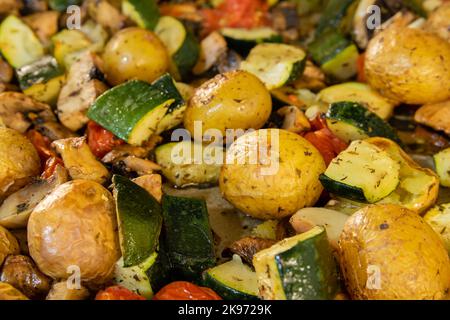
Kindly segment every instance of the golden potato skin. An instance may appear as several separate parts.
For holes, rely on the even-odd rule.
[[[74,180],[59,186],[42,201],[31,214],[28,224],[28,240],[30,255],[44,274],[56,279],[67,279],[73,271],[68,271],[68,266],[76,266],[80,268],[82,282],[90,286],[101,285],[110,278],[115,262],[119,259],[119,254],[114,204],[111,194],[103,187],[96,182],[84,180]]]
[[[29,140],[17,131],[8,128],[0,127],[0,200],[19,189],[31,181],[31,177],[39,175],[40,171],[40,160],[36,150]]]
[[[319,175],[324,172],[326,168],[323,158],[316,148],[301,136],[284,130],[274,129],[262,129],[242,136],[233,143],[227,152],[227,160],[222,168],[219,182],[222,195],[237,208],[243,212],[256,218],[265,219],[280,219],[291,215],[303,207],[315,205],[323,189],[319,181]],[[261,164],[254,164],[249,161],[233,162],[229,158],[242,159],[255,156],[255,149],[247,146],[260,144],[266,136],[269,141],[268,145],[271,150],[276,155],[277,151],[272,136],[278,133],[279,153],[276,157],[279,161],[271,162],[275,171],[264,171],[269,166]],[[278,168],[276,168],[276,162],[278,162]],[[267,145],[263,141],[263,146]]]
[[[131,79],[137,79],[149,82],[152,82],[162,75],[168,70],[170,60],[166,48],[157,36],[151,31],[136,27],[131,27],[120,31],[113,36],[107,44],[103,55],[104,67],[108,82],[112,85],[118,85]]]
[[[203,133],[209,129],[219,129],[223,135],[226,129],[260,129],[269,118],[272,108],[272,103],[270,94],[262,82],[255,76],[245,71],[238,70],[217,75],[197,88],[185,112],[184,125],[187,130],[194,136],[194,121],[200,121],[203,127]]]
[[[447,2],[440,5],[438,9],[431,13],[424,25],[424,29],[437,35],[450,43],[450,3]]]
[[[353,299],[376,299],[384,300],[403,299],[408,300],[431,299],[443,299],[448,292],[450,285],[450,264],[447,252],[441,239],[421,217],[412,211],[396,205],[370,205],[353,214],[346,223],[340,238],[339,246],[341,270],[349,293]],[[380,278],[379,286],[367,287],[368,278],[370,283],[378,274]],[[368,274],[373,269],[375,273]]]
[[[17,254],[21,251],[20,250],[19,244],[17,240],[8,230],[1,226],[0,227],[0,267],[1,267],[5,259],[8,255]]]
[[[410,104],[436,103],[450,98],[450,44],[433,34],[418,29],[394,27],[390,27],[376,35],[369,43],[365,57],[365,74],[368,82],[373,88],[378,90],[382,95],[399,102]]]

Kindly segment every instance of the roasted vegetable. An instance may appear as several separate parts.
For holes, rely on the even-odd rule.
[[[450,100],[439,103],[426,104],[419,108],[416,112],[414,116],[414,120],[419,123],[430,127],[436,130],[442,131],[449,135],[450,135]]]
[[[17,254],[19,253],[19,245],[16,238],[6,229],[0,226],[0,266],[2,265],[5,259],[8,255]]]
[[[67,268],[74,265],[78,266],[82,283],[91,286],[97,286],[101,285],[111,278],[115,263],[119,257],[119,249],[116,231],[116,223],[114,209],[114,204],[111,194],[99,184],[91,181],[81,180],[73,180],[58,187],[43,200],[33,211],[28,222],[28,239],[30,254],[42,272],[55,279],[67,279],[73,270]]]
[[[0,300],[29,300],[25,295],[11,285],[6,283],[0,282]]]
[[[224,136],[226,129],[240,129],[245,130],[251,128],[257,129],[261,128],[268,119],[270,115],[272,106],[270,95],[264,85],[256,76],[244,71],[236,71],[218,75],[197,88],[193,96],[190,101],[185,113],[184,124],[185,128],[190,131],[192,136],[197,139],[194,135],[194,129],[196,120],[202,125],[203,133],[206,133],[208,129],[215,129],[220,131]]]
[[[303,138],[293,133],[276,129],[262,129],[245,135],[236,140],[227,151],[227,162],[222,168],[219,181],[221,190],[225,198],[240,210],[254,217],[265,219],[278,219],[291,215],[303,207],[313,205],[318,199],[322,191],[322,187],[318,180],[319,175],[325,171],[325,164],[320,154],[315,147]],[[267,150],[259,154],[257,150]]]
[[[270,247],[276,243],[275,240],[259,238],[255,237],[246,237],[234,242],[229,248],[231,252],[239,256],[248,264],[252,265],[253,258],[256,253],[262,250]]]
[[[105,70],[108,82],[113,85],[117,85],[132,79],[137,79],[152,82],[165,73],[169,67],[169,57],[166,48],[156,35],[150,31],[139,28],[127,28],[115,34],[107,44],[103,55]]]
[[[6,258],[0,274],[0,281],[12,285],[26,295],[29,299],[41,299],[45,297],[50,289],[50,279],[40,271],[29,257],[21,255],[11,255]]]
[[[432,208],[425,213],[424,219],[442,239],[448,252],[450,252],[450,204],[444,204],[438,205]]]
[[[441,239],[425,221],[416,213],[397,205],[372,205],[362,209],[349,218],[345,226],[339,242],[341,268],[349,294],[354,299],[411,299],[415,300],[430,299],[443,299],[447,295],[450,284],[450,267],[448,254]],[[415,266],[410,268],[404,266]]]
[[[69,288],[67,281],[60,281],[62,282],[57,282],[52,285],[51,289],[46,298],[46,300],[59,300],[57,301],[66,300],[85,300],[90,296],[89,291],[85,287],[81,286],[78,288]]]

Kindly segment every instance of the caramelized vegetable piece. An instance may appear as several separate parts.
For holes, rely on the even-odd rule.
[[[270,247],[277,242],[274,240],[266,239],[254,237],[245,237],[233,243],[230,247],[231,252],[238,255],[246,262],[251,265],[252,265],[253,256],[258,252],[262,250]]]
[[[2,265],[4,260],[8,255],[15,254],[19,254],[19,243],[18,243],[16,238],[6,229],[0,226],[0,266]]]
[[[95,300],[146,300],[145,298],[135,293],[128,289],[124,288],[120,286],[113,286],[97,293]]]
[[[89,296],[89,292],[86,288],[81,285],[79,289],[73,288],[69,288],[67,281],[62,281],[53,284],[50,291],[47,296],[45,300],[86,300]]]
[[[160,290],[154,297],[153,300],[222,300],[214,291],[208,288],[204,287],[200,287],[194,284],[187,282],[182,281],[178,281],[167,285]]]
[[[11,255],[6,258],[0,276],[0,281],[3,282],[8,283],[18,289],[31,299],[40,299],[45,297],[50,289],[50,279],[39,270],[35,264],[29,257],[21,255]]]
[[[0,301],[3,300],[29,300],[25,295],[15,288],[14,287],[7,283],[0,282]]]

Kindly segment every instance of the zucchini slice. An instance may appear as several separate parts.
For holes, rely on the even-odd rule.
[[[351,26],[347,23],[351,23],[359,1],[353,0],[331,0],[327,2],[315,31],[316,38],[323,34],[325,32],[330,30],[335,31],[345,32],[347,28]]]
[[[171,106],[183,101],[171,77],[166,75],[152,84],[138,80],[132,80],[108,90],[97,99],[90,108],[87,115],[90,119],[96,122],[120,138],[133,145],[139,146],[157,131],[158,126],[160,122],[166,115]]]
[[[124,15],[128,17],[136,23],[139,27],[148,29],[153,30],[157,24],[160,16],[159,8],[156,0],[122,0],[122,11]]]
[[[248,266],[244,264],[238,255],[234,255],[232,260],[203,272],[203,285],[212,289],[224,299],[229,300],[253,300],[258,299],[258,286],[256,273]]]
[[[25,65],[17,69],[16,72],[19,83],[21,89],[24,90],[36,84],[45,83],[51,79],[61,75],[64,73],[59,66],[55,58],[52,56],[47,55],[35,61],[30,64]]]
[[[282,36],[270,27],[260,27],[258,28],[247,29],[243,28],[224,28],[220,30],[220,32],[227,42],[229,47],[245,56],[250,52],[250,50],[258,44],[265,43],[282,43]]]
[[[69,66],[67,63],[68,58],[72,55],[89,47],[92,43],[90,40],[82,31],[73,29],[72,30],[64,29],[52,37],[52,40],[54,48],[53,54],[56,59],[60,65],[66,67],[67,70]]]
[[[153,290],[151,285],[151,281],[148,275],[147,276],[147,271],[154,265],[158,255],[155,251],[154,253],[139,265],[129,267],[125,267],[122,258],[116,263],[113,275],[113,283],[119,285],[128,289],[138,294],[143,296],[147,299],[151,299],[153,296]]]
[[[440,235],[443,240],[447,250],[450,255],[450,203],[442,204],[434,207],[427,212],[424,217],[425,221],[431,226],[436,233]]]
[[[44,56],[44,47],[28,25],[24,23],[21,19],[13,15],[11,15],[4,19],[0,26],[0,49],[3,56],[4,56],[11,66],[18,68],[31,63]]]
[[[433,156],[436,169],[436,171],[440,179],[440,184],[445,187],[450,187],[450,148],[441,151]]]
[[[309,50],[314,61],[319,64],[325,73],[335,79],[343,81],[355,76],[357,71],[357,61],[359,54],[357,47],[350,41],[339,33],[332,31],[319,35],[309,46]]]
[[[241,63],[241,69],[249,72],[257,76],[266,86],[270,90],[279,88],[297,79],[303,72],[306,62],[306,53],[301,49],[297,47],[285,44],[267,43],[258,45],[250,51],[250,53],[246,60]]]
[[[201,145],[197,145],[190,141],[169,143],[158,147],[155,151],[156,161],[162,168],[163,175],[171,182],[178,187],[183,187],[199,185],[204,186],[216,185],[218,181],[224,157],[224,152],[222,147],[205,147]],[[202,152],[202,159],[195,159],[195,151]]]
[[[379,116],[381,119],[386,120],[392,115],[395,105],[365,83],[353,82],[348,82],[346,83],[338,84],[326,88],[320,91],[316,98],[323,102],[329,104],[344,101],[348,101],[360,103],[372,112]]]
[[[400,167],[397,161],[391,158],[389,154],[381,149],[365,141],[358,140],[351,143],[349,147],[338,155],[330,164],[324,174],[320,175],[320,180],[325,189],[332,193],[342,197],[358,201],[374,203],[390,195],[397,187],[399,183],[399,173]]]
[[[160,204],[144,189],[125,177],[115,175],[112,180],[114,187],[114,195],[119,227],[119,234],[123,259],[123,266],[128,267],[140,264],[154,254],[158,244],[158,241],[162,226],[162,217]]]
[[[214,242],[209,222],[206,204],[204,200],[199,199],[179,197],[164,195],[162,200],[162,204],[164,221],[164,241],[173,268],[173,272],[178,278],[189,280],[200,280],[202,271],[215,266]]]
[[[169,16],[163,16],[159,21],[155,29],[155,32],[166,46],[176,68],[176,70],[181,77],[185,77],[190,72],[197,62],[200,54],[200,47],[199,43],[193,34],[177,19]]]
[[[326,115],[327,124],[330,130],[337,136],[343,140],[348,142],[363,139],[370,137],[383,137],[388,138],[401,144],[401,142],[394,129],[389,124],[360,104],[359,103],[342,101],[331,104]]]
[[[339,288],[337,272],[337,268],[327,237],[325,229],[321,227],[315,227],[309,231],[283,240],[271,247],[257,253],[254,257],[253,261],[258,279],[260,298],[267,300],[322,300],[334,298]]]

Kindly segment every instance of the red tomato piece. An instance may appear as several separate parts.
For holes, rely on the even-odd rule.
[[[153,300],[223,300],[214,291],[209,288],[203,287],[198,286],[189,282],[181,281],[176,281],[165,286],[154,296]]]
[[[145,298],[131,291],[130,290],[120,286],[112,286],[110,287],[109,287],[104,290],[98,292],[95,298],[95,300],[146,300]]]
[[[87,126],[87,136],[88,144],[91,150],[96,157],[101,158],[109,152],[116,146],[124,144],[124,141],[117,138],[110,132],[99,125],[93,121],[90,121]]]

